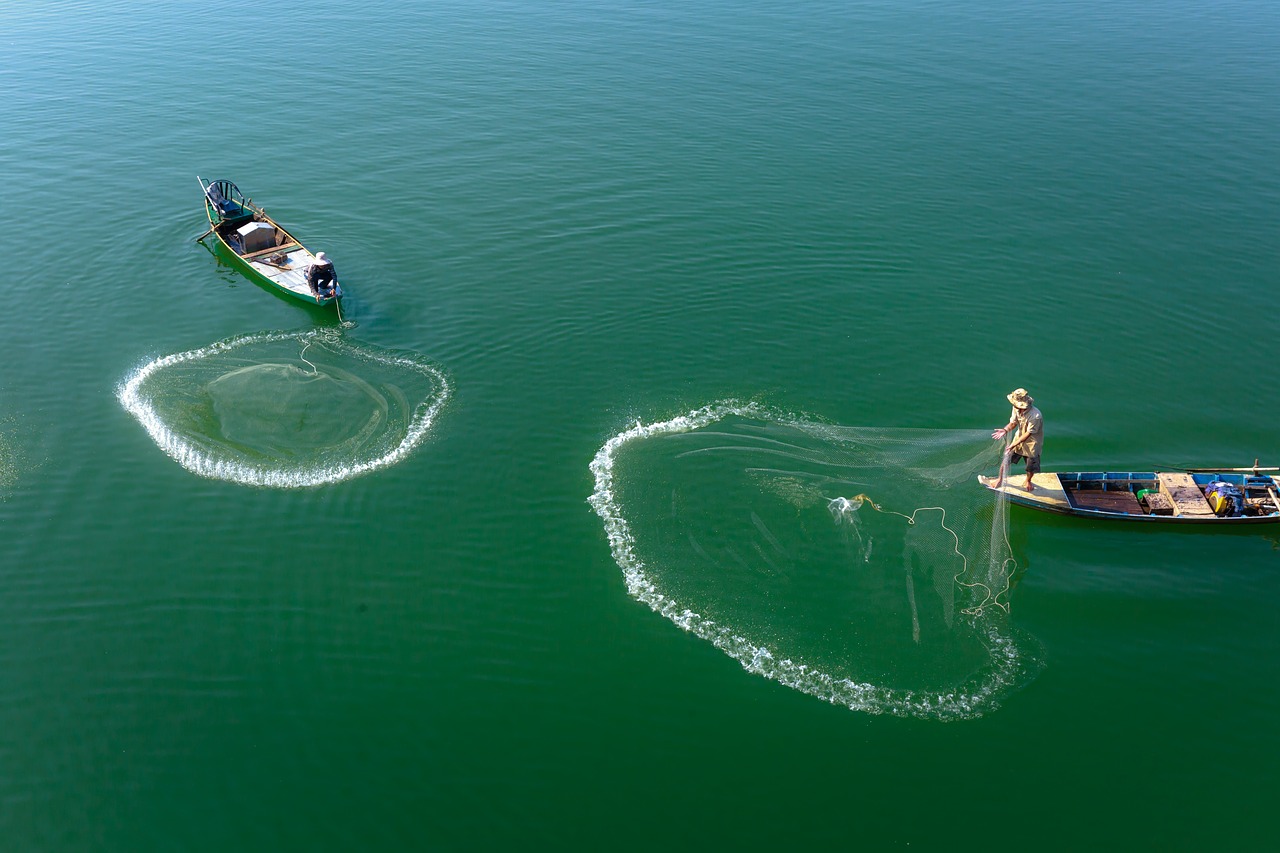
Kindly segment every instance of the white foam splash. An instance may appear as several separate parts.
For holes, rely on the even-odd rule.
[[[828,702],[857,711],[925,719],[948,720],[977,718],[998,707],[1000,697],[1014,687],[1035,662],[1027,659],[1017,644],[992,621],[975,620],[973,624],[983,637],[991,660],[988,666],[960,686],[948,691],[901,690],[834,676],[785,655],[685,607],[667,594],[646,574],[646,566],[636,551],[634,536],[614,493],[614,468],[616,453],[629,442],[660,435],[689,432],[733,415],[789,423],[795,419],[773,413],[758,404],[729,400],[709,405],[663,422],[636,425],[612,437],[600,448],[590,464],[596,487],[588,501],[603,522],[615,561],[621,569],[629,594],[678,626],[713,644],[738,662],[747,670]]]
[[[320,329],[301,333],[269,332],[248,335],[219,342],[197,349],[161,357],[139,367],[117,390],[117,399],[135,417],[162,450],[189,471],[203,477],[225,480],[245,485],[278,488],[304,488],[339,482],[396,464],[422,442],[451,394],[448,377],[439,369],[404,356],[359,351],[359,356],[385,365],[416,371],[432,379],[440,389],[435,397],[416,406],[403,440],[388,452],[376,458],[342,465],[287,469],[255,466],[241,462],[215,458],[170,429],[141,391],[145,381],[159,371],[172,366],[230,352],[246,345],[296,339],[301,341],[326,336],[333,343],[332,331]]]
[[[828,507],[836,524],[856,524],[856,512],[862,507],[862,498],[853,500],[843,497],[837,497],[829,501]]]

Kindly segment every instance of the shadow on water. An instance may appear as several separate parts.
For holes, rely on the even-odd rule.
[[[1225,542],[1260,539],[1268,541],[1274,550],[1280,550],[1280,523],[1227,524],[1217,525],[1211,523],[1197,524],[1156,522],[1121,519],[1103,519],[1081,516],[1071,516],[1041,511],[1028,507],[1013,505],[1010,520],[1011,529],[1017,531],[1020,539],[1031,534],[1038,528],[1059,533],[1077,533],[1081,539],[1092,541],[1113,536],[1122,536],[1134,543],[1180,537],[1206,542],[1212,539],[1220,539]]]

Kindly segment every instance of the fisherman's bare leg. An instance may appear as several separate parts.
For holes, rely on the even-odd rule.
[[[998,470],[998,473],[994,480],[992,487],[997,489],[1003,487],[1005,475],[1010,463],[1008,458],[1006,455],[1002,460]]]
[[[1026,475],[1025,490],[1029,493],[1034,492],[1033,476],[1040,471],[1040,458],[1038,454],[1037,456],[1026,460]]]

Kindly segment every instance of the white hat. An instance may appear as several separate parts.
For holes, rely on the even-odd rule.
[[[316,263],[321,264],[327,264],[331,263],[327,258],[324,252],[323,251],[316,253],[315,258]]]

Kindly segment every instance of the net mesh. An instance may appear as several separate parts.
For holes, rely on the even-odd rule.
[[[362,447],[388,416],[391,407],[385,396],[363,379],[329,364],[324,373],[291,363],[250,364],[218,376],[205,386],[223,439],[260,453],[290,458],[319,449],[331,449],[337,452]]]
[[[329,329],[294,333],[269,332],[235,338],[155,360],[139,368],[121,387],[118,397],[164,451],[189,470],[205,476],[259,486],[306,487],[350,478],[400,461],[422,441],[452,391],[446,374],[420,355],[377,349]]]
[[[1011,574],[1016,566],[1009,549],[1003,508],[975,479],[999,464],[1002,448],[981,431],[892,430],[837,426],[769,412],[759,407],[726,402],[664,423],[638,426],[616,437],[596,455],[596,504],[632,594],[682,626],[710,640],[752,669],[829,700],[870,711],[934,717],[975,716],[1025,675],[1029,658],[1008,623]]]

